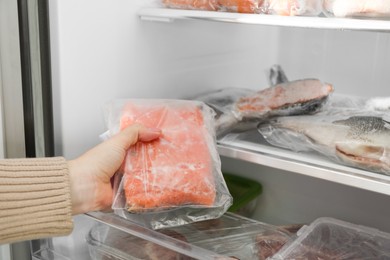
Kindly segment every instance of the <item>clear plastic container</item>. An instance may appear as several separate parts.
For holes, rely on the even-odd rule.
[[[371,228],[346,222],[331,218],[324,217],[316,220],[309,226],[305,226],[298,231],[297,235],[297,239],[285,244],[283,248],[271,258],[275,260],[304,259],[321,259],[344,260],[353,260],[390,259],[390,234]]]
[[[87,241],[92,259],[110,259],[114,260],[131,259],[222,259],[265,259],[279,250],[292,236],[290,233],[277,227],[246,218],[232,213],[227,213],[218,219],[209,220],[185,225],[178,227],[157,230],[152,230],[139,226],[128,221],[126,226],[126,232],[112,227],[106,224],[97,224],[92,228],[87,236]]]

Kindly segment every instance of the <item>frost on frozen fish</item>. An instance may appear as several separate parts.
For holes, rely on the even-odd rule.
[[[239,99],[234,107],[238,118],[264,118],[268,116],[273,116],[292,115],[314,113],[318,111],[333,91],[333,86],[327,83],[324,83],[317,79],[302,79],[276,85]]]
[[[390,174],[390,123],[379,116],[351,116],[340,119],[330,116],[321,116],[317,115],[313,116],[278,117],[268,124],[259,124],[259,132],[264,136],[267,141],[274,145],[283,147],[297,151],[306,151],[315,150],[331,158],[337,158],[342,160],[346,164],[373,171]]]

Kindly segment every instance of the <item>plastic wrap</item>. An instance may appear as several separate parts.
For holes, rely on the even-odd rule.
[[[261,13],[278,15],[287,16],[315,16],[319,15],[322,11],[322,0],[264,0],[264,1],[260,9]]]
[[[153,229],[184,224],[218,217],[225,213],[232,203],[232,199],[222,175],[220,159],[215,145],[214,114],[211,108],[199,101],[137,99],[131,100],[120,100],[114,101],[106,106],[107,121],[110,134],[114,134],[129,125],[139,123],[149,127],[162,129],[162,137],[155,141],[148,143],[138,143],[128,151],[123,167],[123,173],[116,174],[114,184],[116,193],[112,207],[115,213],[121,216]]]
[[[170,8],[183,9],[187,9],[212,11],[216,11],[219,9],[218,0],[161,0],[163,5],[166,7]]]
[[[194,252],[198,251],[197,259],[253,259],[264,260],[274,254],[286,243],[294,236],[292,234],[278,227],[249,219],[231,213],[227,213],[218,219],[204,221],[190,224],[178,227],[162,229],[157,231],[152,231],[145,234],[139,229],[139,236],[134,236],[101,224],[92,228],[87,238],[91,255],[95,259],[101,259],[98,257],[103,255],[110,259],[194,259],[186,255],[193,255]],[[159,244],[152,242],[149,237],[155,237],[159,239]],[[197,248],[205,249],[206,251],[201,252]],[[173,238],[178,241],[176,242],[169,238]]]
[[[222,11],[232,12],[243,13],[258,13],[260,9],[263,2],[263,0],[218,0],[219,10]]]
[[[271,259],[276,260],[309,259],[353,260],[390,259],[390,234],[371,228],[350,223],[332,218],[323,217],[316,220],[310,225],[302,228],[297,233],[298,237],[293,241],[286,243],[280,251],[274,255]]]
[[[219,11],[241,13],[266,14],[289,16],[315,16],[321,13],[322,9],[322,0],[161,0],[164,6],[170,8],[213,11]]]
[[[333,85],[326,83],[324,83],[317,79],[302,79],[279,84],[262,90],[255,93],[239,99],[234,106],[234,113],[238,119],[247,118],[252,118],[265,119],[271,116],[278,116],[302,114],[311,114],[319,111],[324,103],[327,101],[328,97],[333,91]]]
[[[327,16],[346,17],[354,17],[363,18],[361,17],[372,18],[378,17],[385,18],[390,18],[390,1],[386,0],[324,0],[323,6],[324,12]]]
[[[237,118],[233,112],[233,108],[236,101],[240,98],[254,93],[254,91],[252,90],[240,88],[225,88],[214,91],[208,92],[192,98],[201,101],[205,103],[212,108],[215,112],[215,127],[217,136],[220,136],[227,132],[234,131],[242,131],[256,126],[257,121],[241,121]]]
[[[354,101],[344,106],[339,106],[329,107],[321,113],[314,115],[283,117],[276,118],[266,123],[259,124],[258,129],[263,136],[270,144],[281,147],[300,152],[305,151],[316,151],[332,160],[347,165],[390,175],[390,113],[384,113],[373,110],[365,110],[353,108]],[[357,105],[360,103],[359,99],[355,99]]]

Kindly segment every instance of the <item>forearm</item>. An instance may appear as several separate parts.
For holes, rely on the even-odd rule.
[[[0,244],[18,241],[42,238],[69,234],[73,228],[71,202],[69,186],[70,186],[68,165],[64,158],[58,157],[54,158],[14,159],[4,160],[0,160]]]

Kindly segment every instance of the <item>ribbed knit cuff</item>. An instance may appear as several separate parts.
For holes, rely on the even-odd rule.
[[[0,160],[0,243],[6,243],[69,234],[73,228],[70,191],[70,182],[69,178],[68,165],[64,158],[60,157],[52,158],[11,159]]]

